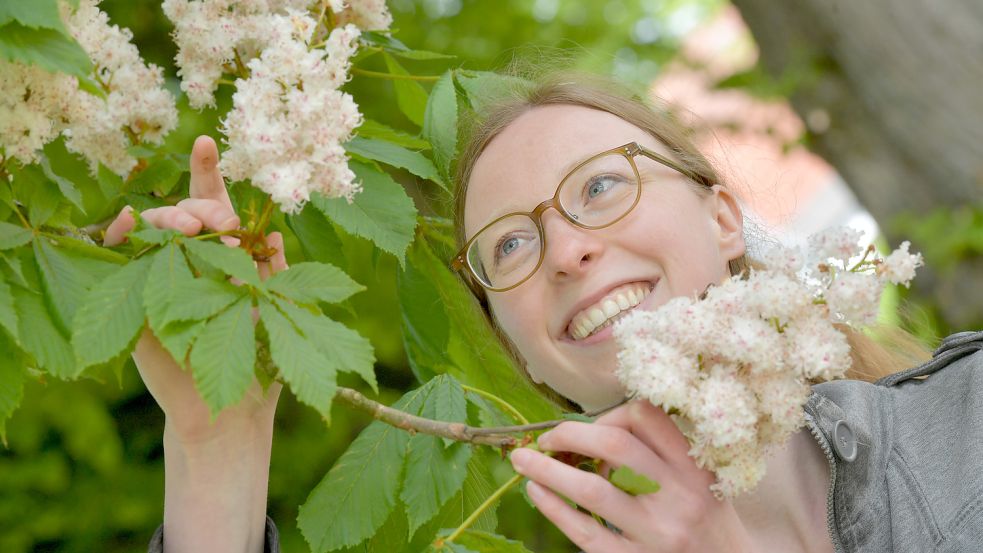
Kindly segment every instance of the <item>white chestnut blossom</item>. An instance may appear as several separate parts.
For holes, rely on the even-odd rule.
[[[329,197],[346,197],[350,202],[359,189],[342,144],[350,139],[363,117],[352,97],[338,89],[348,80],[350,60],[357,50],[361,29],[386,30],[392,20],[384,2],[364,0],[332,0],[326,3],[292,0],[164,0],[164,11],[174,22],[182,87],[194,108],[214,105],[214,92],[224,74],[234,81],[233,107],[223,121],[221,130],[228,146],[220,165],[224,174],[234,180],[247,180],[271,196],[285,213],[298,212],[314,191]]]
[[[777,266],[730,278],[706,291],[702,299],[678,296],[655,311],[632,311],[614,324],[614,333],[619,345],[617,375],[630,396],[644,399],[668,411],[691,445],[690,454],[699,466],[713,471],[718,479],[710,488],[721,497],[733,497],[754,488],[764,475],[766,455],[805,424],[803,408],[811,391],[810,384],[842,377],[851,364],[851,350],[845,334],[834,325],[861,327],[876,320],[882,287],[888,282],[907,284],[922,258],[909,253],[907,241],[886,260],[864,258],[848,270],[844,264],[855,257],[873,252],[860,249],[858,232],[833,228],[808,241],[815,250],[773,249],[766,257]],[[793,261],[780,257],[785,250]]]
[[[124,177],[137,163],[126,149],[136,142],[160,143],[178,121],[174,99],[163,87],[163,74],[159,66],[145,65],[133,43],[130,31],[110,24],[107,15],[98,9],[98,0],[82,0],[75,10],[66,3],[60,5],[62,18],[69,32],[86,52],[94,65],[93,78],[104,88],[105,98],[79,90],[77,78],[63,74],[49,73],[37,67],[0,61],[0,140],[7,157],[13,157],[24,163],[36,162],[38,151],[60,133],[65,134],[67,148],[85,157],[94,174],[100,163]]]

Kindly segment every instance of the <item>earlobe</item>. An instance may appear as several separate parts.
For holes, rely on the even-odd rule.
[[[713,193],[713,211],[719,232],[719,241],[721,253],[729,260],[735,259],[743,255],[746,251],[743,226],[743,213],[737,198],[727,187],[717,184],[712,187]]]

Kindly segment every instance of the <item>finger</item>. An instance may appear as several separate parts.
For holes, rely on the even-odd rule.
[[[636,500],[613,485],[599,475],[581,470],[570,466],[536,451],[526,448],[518,448],[512,452],[511,459],[514,469],[519,473],[566,497],[577,504],[612,521],[616,524],[625,525],[625,514],[638,514],[639,510]]]
[[[187,236],[192,236],[198,234],[203,226],[200,220],[179,208],[174,206],[166,206],[164,207],[154,208],[141,212],[141,217],[150,224],[158,228],[178,230]]]
[[[287,265],[283,250],[283,238],[281,233],[277,232],[271,232],[266,238],[266,246],[275,250],[269,261],[258,263],[258,269],[261,280],[264,280],[276,273],[286,269]]]
[[[540,436],[538,442],[541,449],[552,451],[566,451],[578,453],[591,458],[600,459],[615,467],[626,465],[637,471],[641,471],[658,480],[665,478],[669,475],[668,467],[655,450],[641,441],[624,428],[613,426],[567,421]]]
[[[619,427],[628,431],[635,436],[644,444],[654,451],[672,467],[692,469],[695,465],[692,458],[688,455],[690,444],[671,418],[662,408],[654,406],[644,399],[628,403],[597,419],[596,425]]]
[[[241,221],[231,208],[223,202],[217,200],[209,199],[188,198],[180,201],[176,205],[201,221],[206,227],[215,231],[226,231],[236,229]]]
[[[528,496],[544,516],[552,522],[576,545],[586,553],[616,553],[631,550],[625,539],[598,524],[593,518],[572,508],[554,493],[530,479],[526,487]]]
[[[104,246],[114,246],[123,242],[126,240],[125,234],[131,231],[135,224],[135,219],[132,214],[133,210],[132,206],[126,205],[121,211],[115,220],[106,228],[103,243]]]
[[[190,198],[217,200],[225,204],[232,210],[232,206],[225,184],[218,167],[219,157],[217,147],[213,139],[203,134],[195,140],[190,161],[190,171],[191,175],[190,188]]]

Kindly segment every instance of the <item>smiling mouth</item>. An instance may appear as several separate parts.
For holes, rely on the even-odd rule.
[[[635,307],[641,303],[654,287],[654,282],[634,282],[622,285],[612,290],[596,303],[577,313],[572,319],[567,329],[568,334],[576,341],[585,339],[610,326],[623,317]]]

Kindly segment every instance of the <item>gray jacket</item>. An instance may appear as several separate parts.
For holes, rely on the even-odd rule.
[[[946,337],[930,362],[871,383],[845,380],[816,384],[805,408],[808,425],[830,463],[831,480],[827,506],[829,531],[837,553],[978,553],[983,551],[983,332],[965,332]],[[272,520],[267,518],[266,553],[279,553],[277,530]],[[163,552],[162,529],[158,528],[150,543],[149,553]]]

